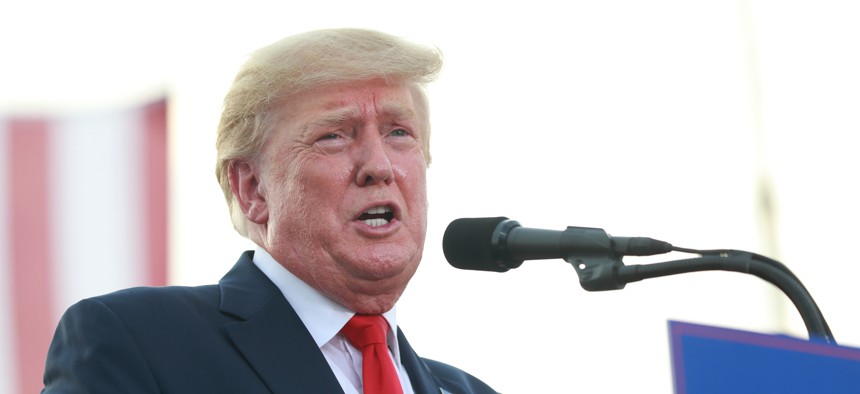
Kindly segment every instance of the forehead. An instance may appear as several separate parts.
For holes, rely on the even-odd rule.
[[[388,118],[403,121],[412,121],[417,120],[418,114],[416,107],[415,89],[405,84],[390,84],[382,80],[340,83],[327,85],[297,94],[287,98],[283,108],[286,122],[295,124],[318,123],[336,123],[371,116],[377,118]]]

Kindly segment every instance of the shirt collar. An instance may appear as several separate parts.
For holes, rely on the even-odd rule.
[[[297,277],[279,263],[264,249],[257,247],[253,257],[254,264],[276,285],[293,308],[312,336],[318,347],[322,347],[338,334],[341,329],[355,313],[327,297]],[[399,349],[396,332],[396,306],[383,314],[390,327],[388,338],[388,342],[395,357],[399,360]]]

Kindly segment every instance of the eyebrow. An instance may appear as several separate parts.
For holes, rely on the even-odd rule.
[[[341,125],[355,119],[361,118],[361,112],[356,106],[347,106],[333,109],[324,113],[319,117],[303,125],[301,129],[301,135],[306,135],[316,128]],[[381,102],[379,113],[383,119],[393,119],[400,122],[408,121],[417,125],[419,121],[417,113],[414,108],[395,101]]]
[[[360,112],[354,107],[341,107],[324,113],[322,116],[308,123],[311,126],[318,126],[337,125],[342,124],[352,119],[360,117]]]
[[[313,132],[312,130],[323,127],[340,125],[345,123],[349,120],[355,118],[359,115],[359,111],[353,107],[342,107],[326,112],[321,116],[306,123],[301,126],[300,136],[305,137]]]
[[[398,102],[391,101],[381,103],[381,109],[380,113],[384,116],[398,120],[408,120],[417,122],[418,120],[417,112],[415,111],[414,106],[408,106]]]

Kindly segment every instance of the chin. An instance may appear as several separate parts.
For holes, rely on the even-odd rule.
[[[393,249],[386,247],[374,246],[364,250],[359,250],[347,261],[352,267],[352,271],[361,279],[373,281],[387,281],[391,280],[408,282],[411,277],[414,273],[420,261],[420,253],[416,255],[414,252],[407,253],[399,246]]]
[[[381,314],[391,310],[399,299],[402,292],[397,294],[372,295],[350,294],[347,299],[341,301],[341,303],[346,307],[352,311],[361,314]]]
[[[341,297],[343,305],[358,313],[375,314],[386,312],[392,308],[402,295],[415,272],[417,266],[400,264],[394,275],[389,272],[372,271],[376,277],[355,278],[346,290],[348,292]]]

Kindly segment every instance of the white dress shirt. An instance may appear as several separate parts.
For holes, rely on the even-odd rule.
[[[346,394],[362,394],[362,352],[352,346],[344,336],[338,333],[355,313],[325,296],[298,278],[280,264],[264,249],[257,247],[253,257],[254,264],[278,287],[304,324],[322,352],[341,386]],[[396,307],[383,314],[390,327],[387,340],[391,356],[399,375],[404,394],[414,394],[408,375],[402,365],[396,332]]]

